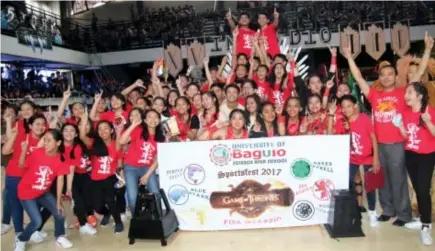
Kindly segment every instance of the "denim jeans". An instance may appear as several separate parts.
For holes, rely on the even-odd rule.
[[[11,207],[8,199],[7,198],[7,189],[4,189],[2,195],[3,206],[2,215],[2,224],[4,224],[9,225],[11,221]]]
[[[17,194],[18,185],[22,177],[6,176],[5,179],[5,188],[7,192],[6,194],[7,200],[10,206],[11,214],[14,226],[15,233],[19,233],[23,231],[23,209]]]
[[[46,192],[46,193],[34,199],[26,200],[22,200],[21,203],[25,211],[31,220],[22,233],[18,237],[19,241],[25,242],[29,241],[31,235],[39,228],[42,223],[42,219],[40,211],[41,206],[50,211],[51,214],[53,215],[55,227],[55,238],[65,235],[65,228],[64,224],[65,220],[64,216],[60,215],[57,210],[56,203],[56,198],[50,192]]]
[[[124,172],[126,183],[127,194],[128,202],[132,215],[136,214],[135,213],[135,209],[139,183],[140,178],[149,170],[149,167],[135,167],[128,165],[124,165]],[[154,171],[150,176],[146,185],[148,191],[158,196],[158,199],[160,194],[158,180],[156,175]]]
[[[350,170],[349,175],[350,173],[349,182],[349,187],[355,194],[356,192],[354,182],[354,178],[359,169],[359,165],[350,164]],[[375,210],[376,202],[376,191],[372,191],[367,193],[366,194],[368,205],[370,211],[374,211]],[[364,165],[364,172],[368,172],[371,167],[372,169],[372,166],[370,165]]]

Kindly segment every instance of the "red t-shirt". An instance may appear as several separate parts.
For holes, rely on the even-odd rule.
[[[84,156],[83,151],[80,145],[76,145],[74,149],[74,159],[71,158],[71,152],[73,149],[73,145],[65,145],[65,152],[64,154],[66,162],[70,166],[74,166],[75,168],[75,173],[82,174],[84,174],[88,172],[89,162],[89,158],[86,156]]]
[[[19,119],[17,122],[18,135],[17,137],[21,135],[22,137],[22,135],[26,135],[25,129],[24,126],[24,119]],[[47,131],[49,129],[49,125],[47,121],[46,123],[46,127],[45,131]]]
[[[318,117],[312,120],[311,123],[308,124],[307,129],[307,133],[313,135],[324,135],[327,131],[327,127],[328,119],[326,118],[322,120],[320,115]],[[308,117],[304,117],[302,123],[306,123],[306,122],[308,119]]]
[[[192,101],[191,102],[191,114],[196,115],[198,115],[198,111],[194,105]]]
[[[413,112],[411,108],[405,108],[405,109],[402,115],[403,117],[403,123],[408,133],[408,138],[406,142],[405,149],[411,151],[422,154],[426,154],[435,152],[435,136],[431,135],[430,131],[426,128],[426,123],[423,122],[424,126],[420,126],[420,120],[421,112]],[[435,108],[428,106],[428,112],[431,118],[431,122],[435,125]]]
[[[245,107],[246,101],[246,97],[239,97],[237,100],[238,104],[239,104]]]
[[[226,138],[224,139],[228,140],[235,139],[247,139],[248,137],[248,132],[247,130],[243,130],[242,134],[240,138],[235,138],[233,132],[232,127],[230,126],[227,127]]]
[[[405,107],[404,95],[405,93],[405,88],[397,88],[390,92],[381,91],[371,87],[369,92],[368,99],[371,104],[374,116],[374,127],[377,138],[379,143],[389,144],[394,143],[402,142],[405,140],[400,133],[399,129],[393,125],[392,120],[395,115],[402,112]]]
[[[78,125],[78,120],[75,119],[75,117],[70,117],[72,118],[65,118],[65,123],[68,124]]]
[[[344,116],[340,105],[337,105],[337,110],[335,115],[334,128],[334,134],[340,135],[345,134],[346,134],[349,132],[345,125],[348,123],[346,118]]]
[[[298,120],[294,121],[290,121],[289,119],[286,130],[288,135],[291,136],[299,135],[299,128],[300,121]],[[285,116],[278,116],[278,123],[283,124],[285,124]]]
[[[203,93],[205,93],[209,91],[210,84],[209,83],[205,83],[207,84],[204,84],[201,88],[200,92]]]
[[[54,180],[58,176],[65,175],[69,173],[69,167],[67,162],[62,162],[59,154],[52,156],[48,156],[45,152],[44,148],[37,149],[27,156],[25,166],[27,170],[23,176],[18,186],[18,198],[21,200],[28,200],[37,198],[49,191]]]
[[[28,134],[18,134],[13,146],[13,152],[11,158],[8,163],[6,170],[6,175],[11,176],[18,177],[22,177],[25,171],[25,169],[19,167],[19,160],[22,150],[21,143],[25,141],[26,141],[27,135]],[[34,138],[30,133],[29,138],[29,143],[28,147],[27,154],[28,155],[32,152],[37,149],[36,147],[40,139],[36,138]]]
[[[274,88],[275,89],[271,91],[269,97],[269,102],[273,103],[276,106],[284,106],[286,100],[290,97],[291,97],[291,88],[287,88],[282,91],[278,90],[280,86],[276,84]]]
[[[106,120],[112,123],[115,123],[115,119],[117,118],[114,111],[108,111],[101,114],[100,115],[100,121],[102,120]],[[127,121],[129,116],[128,112],[124,111],[122,113],[122,117]]]
[[[256,32],[250,29],[246,28],[239,28],[239,33],[236,39],[236,52],[237,54],[242,53],[246,54],[248,58],[251,56],[252,49],[253,45],[252,44],[253,38]]]
[[[125,111],[128,113],[131,113],[129,112],[133,109],[133,105],[129,103],[127,103],[125,107],[126,107]]]
[[[142,138],[141,134],[136,133],[134,136],[132,132],[131,136],[131,142],[129,147],[124,156],[124,163],[131,166],[140,168],[141,167],[150,167],[152,164],[157,154],[157,143],[155,140],[155,136],[150,134],[148,140],[146,141]]]
[[[256,74],[253,76],[253,80],[257,83],[257,95],[259,95],[262,100],[268,100],[268,99],[271,94],[271,89],[270,84],[267,80],[263,81],[260,81],[260,80]]]
[[[277,31],[273,24],[270,24],[261,30],[261,35],[265,37],[265,46],[267,53],[274,57],[275,55],[280,53],[280,50],[278,42]]]
[[[374,128],[370,117],[365,114],[359,114],[355,121],[349,122],[351,142],[350,153],[350,163],[357,165],[371,165],[373,162],[372,143],[371,138],[371,134],[374,133]]]
[[[92,156],[91,161],[92,170],[91,173],[91,179],[94,180],[103,180],[115,174],[115,172],[118,166],[118,161],[121,156],[122,158],[122,150],[116,150],[116,142],[114,139],[111,144],[112,145],[107,146],[108,150],[108,156]]]

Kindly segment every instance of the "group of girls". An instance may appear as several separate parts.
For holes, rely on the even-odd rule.
[[[326,80],[318,75],[310,75],[305,83],[300,76],[291,55],[276,54],[271,60],[266,53],[253,53],[250,58],[244,53],[234,54],[233,73],[225,79],[222,75],[222,68],[209,68],[207,58],[203,61],[208,82],[200,86],[190,82],[190,76],[180,74],[173,89],[157,76],[157,62],[151,72],[151,83],[146,85],[139,79],[120,93],[109,96],[110,110],[101,94],[97,94],[89,114],[87,107],[80,103],[70,104],[71,118],[65,118],[63,114],[71,94],[70,90],[65,91],[56,119],[48,118],[36,111],[36,106],[28,100],[20,105],[20,118],[15,122],[7,116],[6,141],[2,149],[3,154],[13,154],[6,168],[6,182],[7,200],[12,209],[12,217],[17,238],[15,251],[24,250],[27,241],[40,242],[46,237],[41,227],[51,214],[54,218],[56,243],[65,248],[72,247],[71,242],[65,238],[65,230],[62,200],[71,196],[74,203],[74,213],[78,220],[80,233],[94,235],[98,231],[87,221],[95,214],[100,216],[100,226],[107,226],[112,216],[114,223],[114,233],[124,231],[123,218],[126,208],[124,196],[126,191],[128,206],[133,215],[136,211],[136,199],[139,185],[146,185],[148,190],[159,195],[157,152],[157,143],[179,141],[243,139],[265,137],[306,135],[351,134],[350,171],[350,187],[357,191],[353,181],[360,165],[368,172],[377,172],[384,167],[386,183],[391,182],[398,187],[407,189],[406,182],[402,185],[402,177],[393,172],[395,166],[388,163],[392,154],[403,154],[410,178],[416,189],[421,218],[421,237],[424,244],[431,245],[430,177],[435,163],[435,109],[428,105],[428,93],[424,83],[419,82],[434,41],[427,35],[425,53],[418,69],[409,79],[409,85],[403,89],[395,89],[396,73],[394,66],[386,65],[379,70],[382,90],[371,89],[362,77],[351,56],[348,48],[343,48],[351,70],[363,93],[372,104],[374,112],[374,123],[369,116],[359,113],[356,99],[352,96],[350,87],[345,83],[338,83],[334,79],[336,68],[336,48],[331,49],[331,66]],[[386,221],[397,215],[394,225],[403,226],[411,220],[411,215],[406,213],[407,196],[387,186],[384,192],[380,193],[383,214],[378,217],[375,211],[376,194],[368,193],[370,225],[374,227],[381,221]],[[163,130],[163,121],[174,119],[178,127],[178,133]],[[30,223],[23,229],[23,209],[30,218]],[[255,45],[264,47],[264,39],[257,38]],[[396,141],[388,136],[396,132],[401,138]],[[287,64],[291,64],[291,73],[286,72]],[[48,217],[43,217],[43,210],[49,212]],[[400,203],[396,197],[399,193],[401,197]]]

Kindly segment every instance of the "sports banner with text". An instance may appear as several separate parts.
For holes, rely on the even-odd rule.
[[[299,136],[236,140],[166,143],[158,145],[158,157],[161,188],[164,189],[180,223],[180,229],[196,231],[272,228],[323,224],[327,222],[330,209],[331,190],[348,189],[349,165],[349,136]]]

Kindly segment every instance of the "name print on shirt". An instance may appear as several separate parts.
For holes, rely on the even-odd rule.
[[[100,162],[100,167],[97,171],[98,174],[109,174],[110,172],[111,166],[111,162],[114,160],[109,156],[103,156],[105,157],[101,157],[97,160]]]
[[[416,124],[412,123],[411,123],[407,125],[407,131],[409,135],[407,146],[408,147],[411,149],[419,150],[419,145],[421,142],[421,140],[417,138],[417,134],[420,129]]]
[[[352,145],[351,150],[351,154],[354,155],[362,155],[362,151],[363,147],[360,142],[360,140],[361,136],[358,134],[354,132],[351,132],[351,143]]]
[[[32,188],[36,190],[45,190],[47,189],[50,182],[49,181],[49,176],[53,174],[52,170],[47,166],[40,166],[38,172],[35,173],[37,177],[36,182],[36,184],[32,185]]]
[[[380,99],[378,99],[378,103],[374,115],[377,122],[382,123],[388,123],[392,121],[394,116],[395,116],[397,111],[396,107],[399,100],[395,97],[388,96],[390,97],[384,97]]]
[[[248,34],[244,34],[243,37],[243,39],[244,43],[243,48],[251,49],[252,47],[252,42],[253,36],[252,36]]]
[[[151,144],[147,142],[143,142],[141,148],[140,148],[142,151],[141,157],[138,162],[144,164],[151,162],[153,157],[152,154],[152,153],[155,149],[155,147]]]

